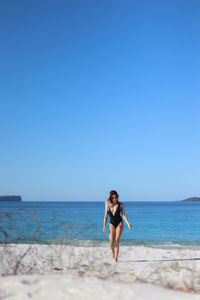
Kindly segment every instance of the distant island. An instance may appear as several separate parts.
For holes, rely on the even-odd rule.
[[[200,197],[190,197],[192,198],[183,199],[185,200],[180,200],[181,202],[192,201],[200,201]]]
[[[12,195],[8,195],[6,196],[0,196],[0,202],[4,202],[2,201],[7,202],[12,202],[10,201],[18,202],[22,201],[22,200],[21,196]]]

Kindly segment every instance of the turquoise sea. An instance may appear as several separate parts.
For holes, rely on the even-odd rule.
[[[103,223],[105,206],[105,202],[27,202],[0,202],[0,243],[47,243],[52,244],[56,243],[73,244],[79,246],[91,246],[104,245],[109,243],[109,231],[108,229],[109,217],[108,217],[106,234],[103,231]],[[120,243],[126,245],[181,245],[200,246],[200,202],[123,202],[126,215],[134,229],[130,230],[124,221],[124,229]]]

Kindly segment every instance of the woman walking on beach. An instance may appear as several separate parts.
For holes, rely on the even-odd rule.
[[[105,203],[105,208],[104,225],[103,230],[105,233],[106,229],[106,225],[108,213],[110,217],[109,230],[109,235],[110,245],[112,253],[112,257],[116,262],[118,258],[119,248],[119,246],[120,238],[123,231],[123,221],[120,215],[120,211],[121,212],[124,219],[127,224],[129,229],[133,228],[132,227],[129,222],[125,214],[124,208],[122,203],[118,201],[119,197],[118,193],[114,190],[111,190],[109,196]]]

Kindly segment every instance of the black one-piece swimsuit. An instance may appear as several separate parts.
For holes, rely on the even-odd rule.
[[[110,223],[116,228],[122,220],[122,219],[120,215],[120,202],[118,202],[118,206],[116,210],[114,216],[109,206],[109,208],[108,213],[110,217]]]

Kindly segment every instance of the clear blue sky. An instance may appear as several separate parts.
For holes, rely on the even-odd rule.
[[[0,90],[0,194],[21,194],[24,200],[94,200],[104,201],[109,191],[114,188],[119,192],[121,201],[170,200],[177,200],[192,196],[200,196],[200,39],[200,2],[196,0],[169,0],[165,1],[137,0],[126,1],[122,0],[36,1],[5,0],[0,2],[0,63],[1,67]]]

